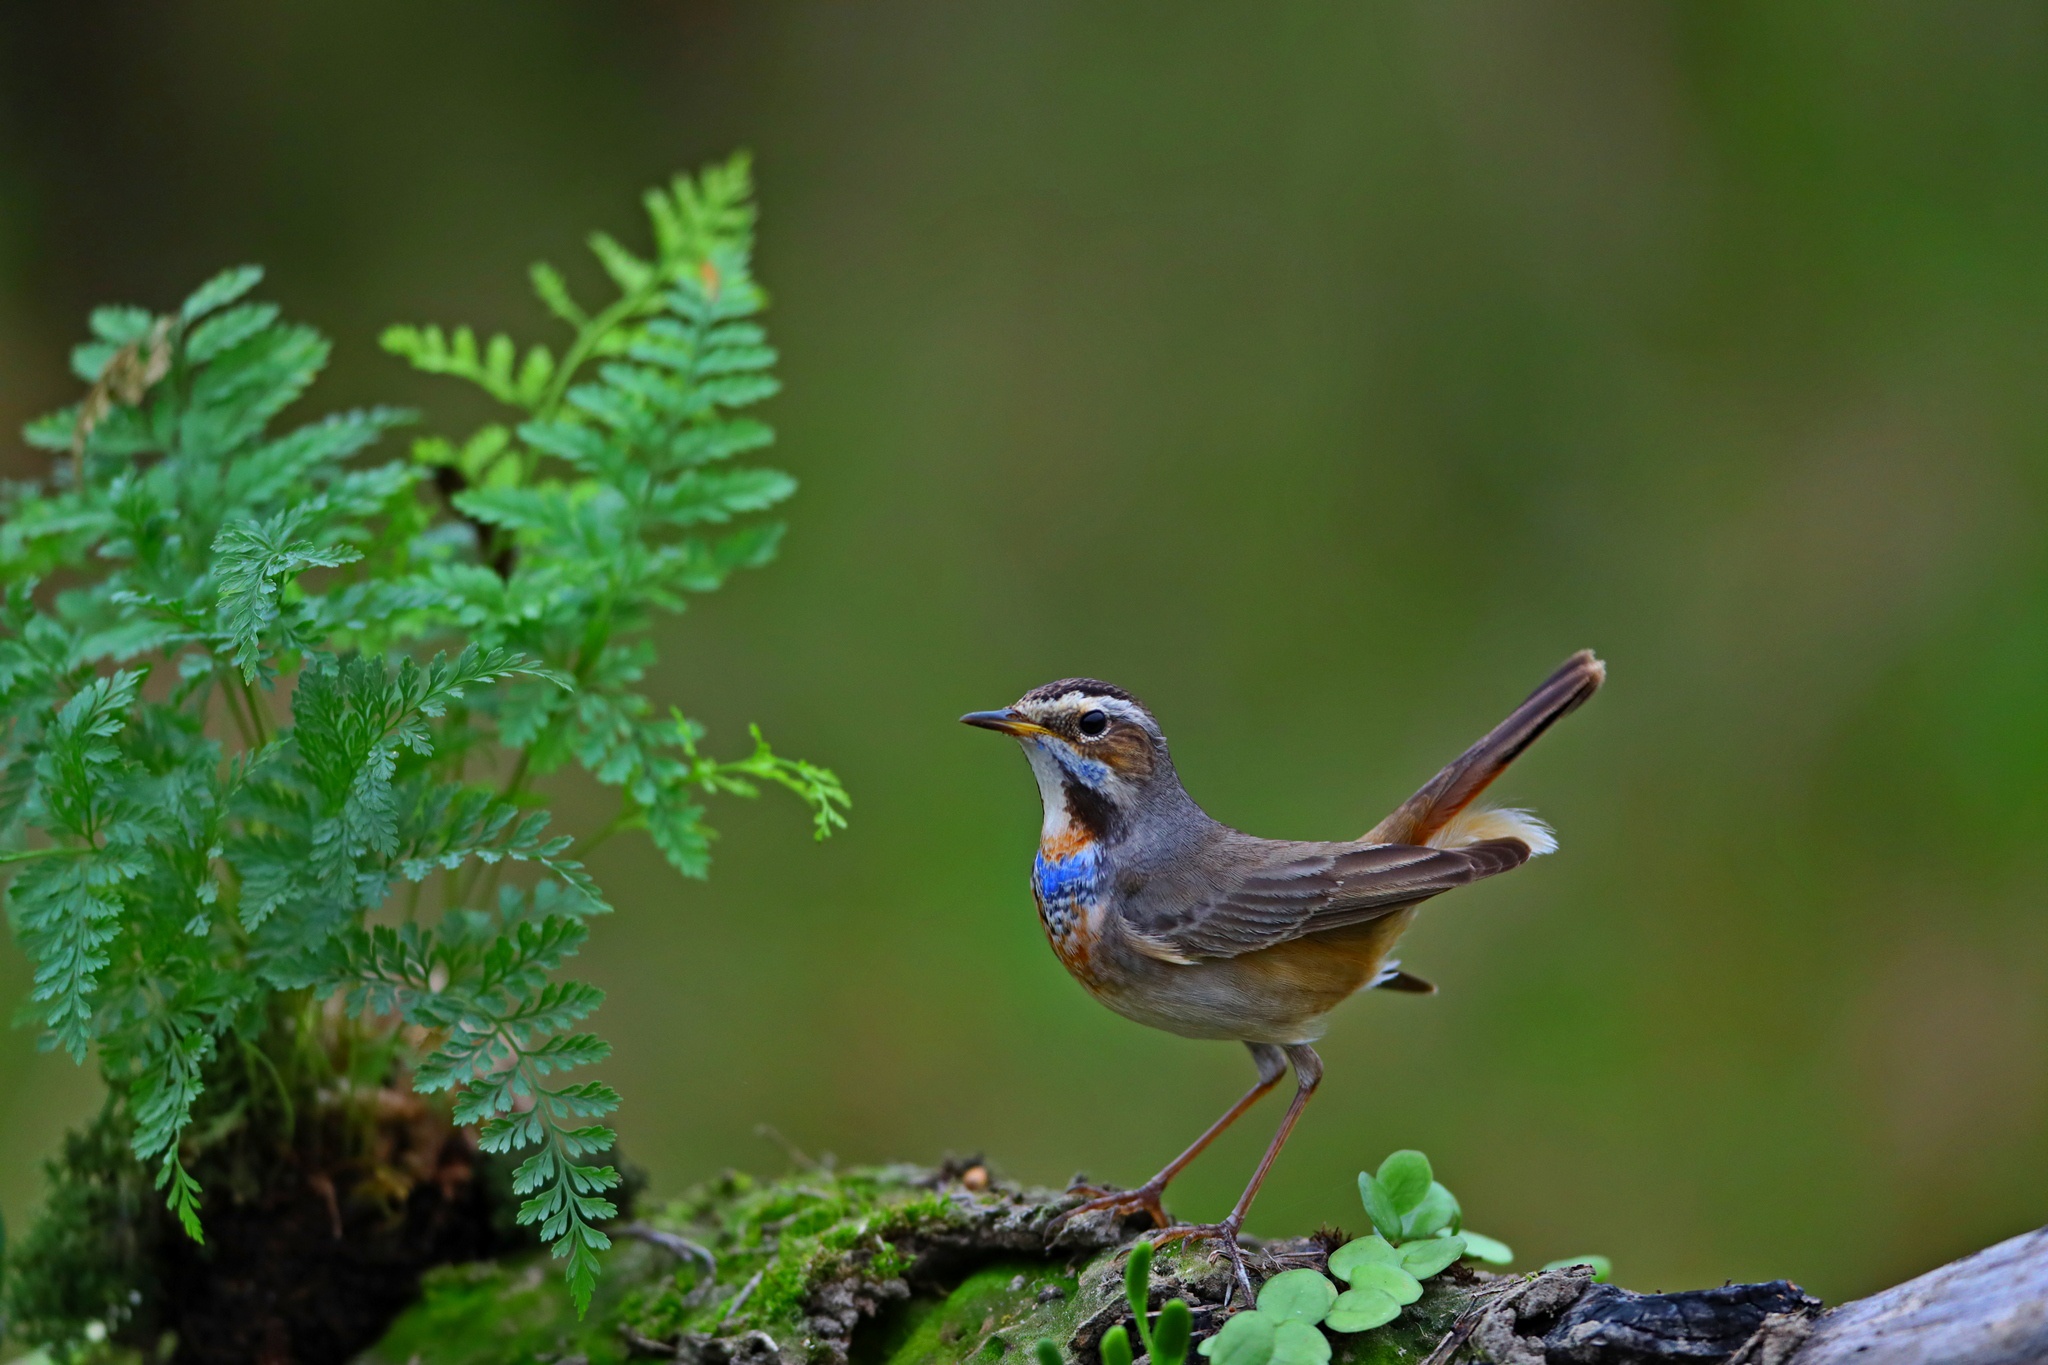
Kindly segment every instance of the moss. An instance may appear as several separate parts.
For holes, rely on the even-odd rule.
[[[8,1258],[1,1318],[19,1341],[46,1344],[53,1359],[68,1361],[115,1357],[108,1333],[137,1345],[153,1342],[158,1331],[161,1293],[157,1272],[165,1240],[174,1234],[148,1176],[129,1150],[129,1124],[111,1104],[87,1126],[66,1136],[61,1156],[45,1164],[50,1189],[43,1212]]]
[[[357,1365],[522,1365],[532,1362],[581,1355],[593,1365],[623,1365],[628,1353],[617,1325],[625,1298],[667,1271],[668,1254],[637,1243],[626,1243],[613,1250],[587,1317],[578,1318],[556,1263],[540,1253],[509,1260],[442,1267],[423,1277],[421,1300],[402,1315],[379,1343],[357,1359]]]
[[[994,1263],[971,1275],[942,1300],[912,1300],[857,1335],[850,1365],[952,1365],[956,1362],[992,1362],[1022,1350],[1024,1360],[1038,1339],[1065,1342],[1075,1328],[1078,1277],[1071,1269],[1041,1261],[1016,1259]],[[1040,1298],[1050,1287],[1059,1289],[1057,1297]]]
[[[1415,1365],[1430,1355],[1471,1300],[1468,1290],[1444,1276],[1426,1282],[1424,1296],[1404,1310],[1400,1317],[1382,1327],[1360,1334],[1330,1334],[1334,1347],[1332,1365]]]
[[[853,1276],[877,1283],[903,1277],[913,1264],[896,1243],[901,1239],[963,1221],[955,1203],[925,1187],[930,1173],[913,1167],[882,1167],[845,1171],[805,1170],[771,1183],[732,1173],[690,1191],[647,1215],[650,1225],[691,1238],[711,1250],[717,1261],[716,1284],[705,1286],[695,1265],[680,1265],[661,1283],[636,1291],[625,1304],[621,1322],[636,1333],[661,1341],[685,1332],[729,1336],[760,1329],[779,1341],[802,1338],[806,1330],[806,1302],[819,1285]]]

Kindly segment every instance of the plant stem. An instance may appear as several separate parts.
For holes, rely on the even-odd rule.
[[[275,1084],[284,1113],[283,1125],[285,1139],[288,1144],[295,1136],[296,1120],[295,1106],[288,1086],[280,1070],[259,1045],[253,1042],[242,1045],[245,1056],[253,1056],[268,1073]]]
[[[87,852],[89,849],[56,845],[41,848],[0,853],[0,864],[6,864],[36,860],[44,858],[64,856],[73,856]]]
[[[638,312],[668,283],[668,274],[656,266],[647,284],[615,301],[583,325],[559,364],[547,388],[532,410],[533,416],[540,421],[551,417],[560,404],[577,369],[589,358],[600,339],[619,323]]]
[[[522,792],[530,770],[530,747],[520,751],[513,769],[499,795],[500,801],[513,801]]]
[[[622,802],[622,809],[611,820],[573,846],[567,856],[582,862],[589,852],[619,833],[633,826],[643,813],[639,807],[629,802]]]
[[[242,692],[244,702],[249,711],[257,746],[268,742],[270,735],[266,709],[262,706],[253,686],[237,673],[235,679]]]
[[[230,686],[222,686],[221,693],[223,706],[230,717],[246,748],[252,750],[257,747],[249,723],[235,703],[235,690]]]

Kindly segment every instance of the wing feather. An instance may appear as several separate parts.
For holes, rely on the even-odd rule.
[[[1185,896],[1147,897],[1162,909],[1126,926],[1135,945],[1153,956],[1176,964],[1240,956],[1308,935],[1343,928],[1383,916],[1447,891],[1519,866],[1532,854],[1528,844],[1517,838],[1492,839],[1451,850],[1399,844],[1318,844],[1260,840],[1243,838],[1209,863],[1201,890]]]

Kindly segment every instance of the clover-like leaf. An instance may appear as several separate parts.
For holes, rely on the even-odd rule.
[[[1459,1233],[1465,1243],[1464,1256],[1490,1264],[1506,1266],[1513,1262],[1515,1256],[1508,1245],[1496,1239],[1466,1230]]]
[[[1414,1302],[1422,1296],[1422,1287],[1418,1278],[1399,1266],[1377,1263],[1360,1266],[1352,1284],[1353,1290],[1375,1289],[1385,1293],[1403,1306]]]
[[[1336,1287],[1318,1271],[1306,1268],[1285,1271],[1267,1280],[1258,1292],[1257,1309],[1279,1320],[1319,1323],[1339,1295]]]
[[[1408,1242],[1399,1249],[1400,1266],[1409,1274],[1420,1280],[1427,1279],[1439,1273],[1467,1253],[1467,1241],[1461,1234]]]
[[[1401,1211],[1396,1208],[1387,1190],[1371,1172],[1361,1172],[1358,1178],[1359,1191],[1366,1212],[1378,1231],[1390,1239],[1398,1239],[1401,1234]]]
[[[1610,1259],[1597,1253],[1563,1258],[1546,1263],[1540,1268],[1545,1271],[1562,1269],[1582,1265],[1592,1268],[1594,1282],[1606,1283],[1611,1276],[1612,1267]]]
[[[1375,1234],[1353,1240],[1331,1253],[1328,1263],[1331,1274],[1352,1283],[1355,1270],[1359,1267],[1370,1264],[1403,1265],[1403,1254],[1384,1238]]]
[[[1451,1192],[1440,1183],[1432,1181],[1419,1202],[1403,1213],[1401,1237],[1402,1242],[1434,1237],[1446,1232],[1457,1232],[1462,1215],[1460,1207]]]
[[[1390,1154],[1380,1165],[1376,1178],[1386,1191],[1397,1213],[1406,1215],[1419,1206],[1435,1184],[1433,1172],[1426,1154],[1412,1149],[1403,1149]]]
[[[1281,1323],[1275,1330],[1274,1346],[1269,1365],[1328,1365],[1332,1355],[1330,1341],[1316,1326],[1303,1321],[1294,1320]]]
[[[1339,1296],[1323,1324],[1331,1330],[1350,1333],[1369,1330],[1391,1321],[1401,1313],[1401,1306],[1392,1296],[1377,1288],[1351,1289]]]
[[[1202,1343],[1198,1352],[1218,1365],[1272,1365],[1275,1348],[1277,1322],[1272,1316],[1256,1310],[1239,1313],[1228,1320],[1220,1331]]]

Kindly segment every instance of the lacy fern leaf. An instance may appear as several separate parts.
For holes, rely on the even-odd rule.
[[[777,388],[749,260],[753,219],[746,161],[740,158],[649,194],[652,254],[591,239],[617,297],[587,309],[549,266],[531,272],[542,307],[569,330],[557,347],[440,328],[392,328],[383,344],[422,370],[467,380],[510,412],[461,441],[427,437],[404,459],[374,459],[375,446],[413,414],[374,407],[274,429],[327,363],[329,342],[258,298],[255,266],[223,271],[167,313],[129,306],[97,309],[71,363],[88,390],[76,405],[28,424],[29,444],[58,454],[48,482],[0,486],[0,862],[11,869],[8,916],[34,967],[30,1014],[49,1045],[97,1062],[171,1211],[193,1238],[202,1235],[207,1195],[193,1175],[192,1114],[214,1068],[251,1059],[277,999],[339,999],[365,1029],[419,1042],[410,1072],[419,1091],[444,1094],[489,1151],[529,1153],[518,1169],[519,1217],[555,1245],[579,1304],[588,1301],[619,1175],[605,1162],[618,1095],[580,1073],[609,1054],[586,1024],[602,993],[557,975],[607,905],[580,854],[620,830],[644,827],[672,864],[693,877],[707,868],[706,798],[779,784],[805,802],[820,838],[845,822],[846,792],[828,770],[777,755],[758,734],[743,758],[706,757],[701,727],[643,693],[657,620],[774,552],[781,527],[758,519],[795,491],[787,474],[740,463],[773,436],[749,411]],[[621,793],[618,814],[580,842],[552,832],[530,784],[572,761]]]

